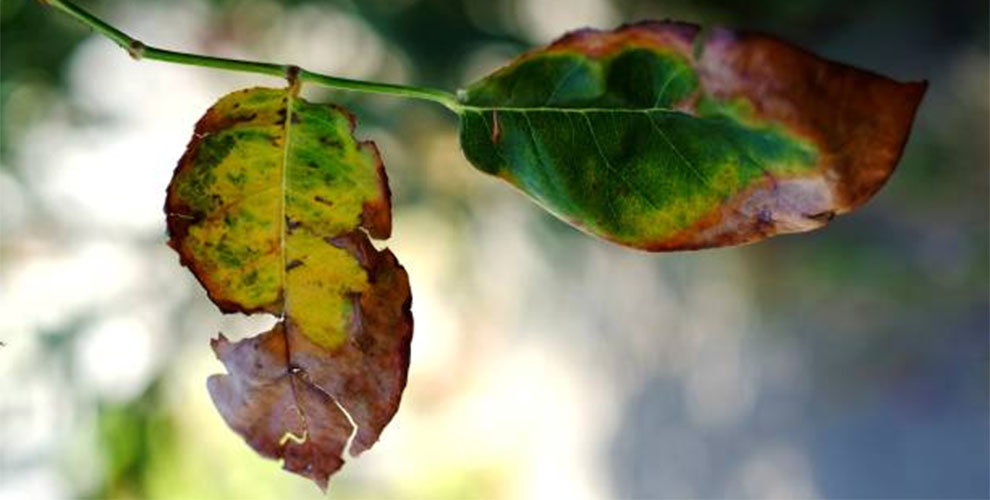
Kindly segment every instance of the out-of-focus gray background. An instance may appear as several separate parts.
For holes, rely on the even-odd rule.
[[[359,115],[359,136],[377,140],[389,171],[395,204],[392,247],[411,275],[416,323],[410,380],[399,414],[373,450],[346,465],[330,486],[334,498],[706,498],[719,497],[988,498],[988,170],[988,5],[981,0],[894,1],[378,0],[316,2],[104,0],[83,3],[147,43],[219,55],[291,62],[336,75],[457,88],[504,63],[523,49],[548,42],[568,29],[664,17],[769,31],[826,56],[904,79],[928,79],[931,84],[899,169],[873,202],[816,233],[778,238],[748,247],[663,255],[633,252],[591,239],[547,215],[505,184],[475,172],[459,153],[456,121],[437,105],[308,89],[310,98],[343,102]],[[221,315],[164,242],[163,192],[196,120],[215,99],[242,86],[282,84],[276,79],[131,60],[115,46],[31,0],[4,0],[0,7],[2,130],[0,154],[0,348],[0,498],[231,498],[320,497],[317,488],[258,457],[226,427],[207,398],[205,376],[222,371],[207,343],[219,330],[236,339],[262,330],[272,320]]]

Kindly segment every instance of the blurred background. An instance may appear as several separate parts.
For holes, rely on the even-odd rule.
[[[308,89],[309,98],[348,105],[359,117],[358,135],[378,142],[391,178],[396,226],[389,245],[410,273],[416,323],[409,383],[398,415],[372,450],[345,466],[330,484],[333,498],[988,498],[988,352],[989,113],[988,4],[982,0],[903,1],[375,0],[305,1],[107,0],[81,3],[148,44],[218,55],[290,62],[334,75],[458,88],[501,65],[519,52],[581,25],[605,28],[644,18],[671,18],[773,32],[820,54],[906,80],[929,79],[930,85],[898,172],[870,204],[819,231],[738,248],[660,255],[631,251],[591,239],[547,215],[503,182],[477,174],[460,154],[454,117],[435,104]],[[164,241],[163,193],[197,119],[215,99],[242,86],[281,85],[279,79],[132,60],[114,45],[32,0],[3,0],[0,4],[0,420],[0,498],[320,498],[318,488],[254,454],[214,411],[205,387],[206,376],[224,371],[207,344],[219,330],[237,339],[260,332],[272,319],[221,315]]]

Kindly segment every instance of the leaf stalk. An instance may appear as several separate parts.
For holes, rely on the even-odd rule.
[[[40,2],[66,14],[109,39],[123,49],[135,60],[146,59],[187,65],[261,74],[284,78],[293,83],[311,83],[329,88],[425,100],[437,103],[458,114],[461,110],[461,105],[454,94],[440,89],[343,78],[314,72],[292,65],[211,56],[163,49],[147,45],[123,32],[95,15],[80,7],[70,0],[40,0]]]

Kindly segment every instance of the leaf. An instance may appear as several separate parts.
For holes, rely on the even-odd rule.
[[[367,237],[387,238],[391,231],[390,196],[384,169],[374,144],[353,139],[354,119],[344,109],[305,102],[290,89],[252,88],[224,96],[202,117],[168,188],[166,206],[170,243],[223,312],[267,312],[281,318],[271,331],[232,344],[221,334],[211,345],[230,375],[213,375],[207,383],[212,399],[226,422],[261,455],[284,459],[285,469],[309,477],[325,489],[329,476],[343,464],[342,454],[351,438],[350,453],[354,456],[372,446],[397,409],[407,376],[412,328],[408,276],[389,250],[377,251]]]
[[[558,217],[588,232],[623,245],[656,252],[750,243],[773,235],[814,229],[866,202],[884,183],[897,164],[926,83],[903,83],[820,58],[768,36],[717,30],[706,40],[695,25],[667,21],[626,25],[614,31],[578,30],[546,47],[524,54],[500,70],[468,87],[462,94],[461,145],[468,159],[479,169],[510,182]]]

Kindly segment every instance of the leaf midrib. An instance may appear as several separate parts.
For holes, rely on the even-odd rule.
[[[487,126],[487,122],[484,118],[484,112],[492,111],[499,112],[520,113],[526,118],[532,131],[532,125],[527,117],[530,112],[545,112],[550,113],[557,112],[578,114],[584,117],[597,150],[607,169],[620,178],[634,193],[655,210],[659,208],[657,204],[631,182],[618,170],[612,166],[602,150],[595,131],[588,117],[588,113],[598,113],[613,114],[617,113],[640,114],[646,115],[653,129],[664,141],[684,164],[691,173],[696,176],[707,189],[714,191],[709,179],[701,173],[698,167],[683,154],[661,129],[650,113],[666,113],[693,116],[683,112],[661,107],[643,108],[558,108],[542,106],[538,107],[501,107],[465,106],[461,109],[480,114]]]
[[[287,213],[286,209],[288,192],[287,186],[288,178],[288,164],[291,134],[291,119],[293,108],[294,93],[292,87],[287,91],[286,108],[284,123],[285,140],[283,146],[281,181],[281,196],[279,229],[280,246],[281,252],[280,281],[282,289],[282,310],[279,318],[284,320],[287,315],[288,307],[288,292],[286,271],[287,261],[286,249],[287,243],[287,226],[286,219]]]
[[[476,106],[464,105],[459,108],[463,111],[480,112],[485,112],[490,111],[524,113],[537,112],[549,112],[572,113],[584,114],[587,113],[660,113],[681,114],[693,116],[683,112],[669,108],[660,107],[640,108],[603,108],[599,107],[585,108],[561,108],[541,106],[535,107],[516,107],[494,106]]]

